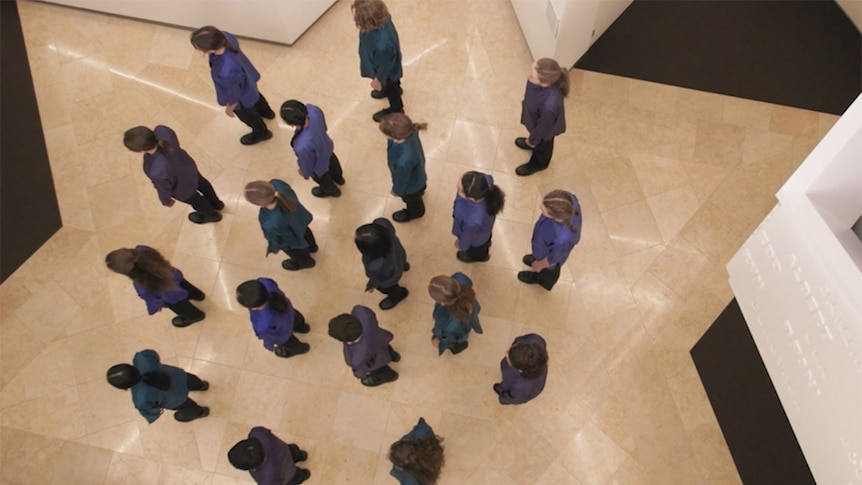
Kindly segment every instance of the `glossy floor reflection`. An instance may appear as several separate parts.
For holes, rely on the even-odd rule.
[[[274,106],[292,97],[323,107],[348,181],[341,199],[316,200],[309,194],[312,184],[297,177],[287,126],[270,122],[275,139],[249,148],[238,144],[246,126],[225,116],[215,104],[206,59],[192,50],[184,30],[38,3],[18,2],[64,226],[0,288],[2,292],[0,482],[12,484],[250,484],[250,478],[227,464],[225,451],[254,425],[264,425],[309,450],[310,484],[392,483],[384,450],[422,415],[445,439],[447,461],[440,484],[647,484],[740,483],[688,351],[732,297],[723,265],[775,203],[774,192],[834,123],[834,116],[582,71],[572,71],[573,91],[567,100],[568,132],[558,139],[551,169],[525,179],[512,174],[526,155],[511,142],[524,133],[518,122],[526,71],[532,61],[508,0],[388,1],[402,39],[405,60],[404,95],[408,115],[430,125],[423,137],[428,163],[427,217],[397,228],[413,267],[404,280],[412,295],[394,310],[377,314],[403,356],[398,382],[370,390],[359,385],[343,363],[340,344],[325,334],[327,319],[360,303],[376,308],[381,296],[364,293],[362,268],[351,238],[354,227],[402,207],[389,193],[384,139],[370,117],[383,103],[369,98],[367,82],[358,77],[357,37],[346,0],[340,1],[292,48],[244,40],[243,49],[263,74],[260,87]],[[186,220],[186,206],[161,207],[137,157],[121,145],[122,131],[134,125],[170,125],[228,205],[222,223],[197,227]],[[198,401],[213,408],[211,417],[187,425],[164,418],[150,426],[134,411],[128,395],[104,383],[104,370],[145,347],[156,348],[167,362],[190,369],[213,384]],[[158,248],[207,293],[205,321],[183,329],[172,328],[167,313],[149,317],[126,279],[103,268],[106,252],[140,243]],[[317,267],[293,275],[280,269],[280,258],[266,258],[254,208],[240,197],[245,182],[274,176],[289,180],[312,213],[320,247]],[[541,195],[559,187],[578,194],[584,213],[583,236],[552,293],[516,282]],[[311,353],[284,361],[265,351],[232,296],[239,281],[263,275],[274,277],[311,322]],[[509,199],[495,230],[491,261],[467,266],[455,260],[449,226],[457,176],[473,168],[492,172]],[[461,270],[473,277],[483,309],[484,335],[473,335],[465,354],[439,356],[429,343],[432,302],[424,290],[430,277]],[[498,379],[498,362],[514,336],[537,331],[548,339],[551,369],[547,389],[537,400],[520,407],[499,407],[490,386]]]

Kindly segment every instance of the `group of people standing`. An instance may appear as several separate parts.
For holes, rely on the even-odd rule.
[[[387,161],[392,180],[390,194],[401,198],[406,206],[390,215],[393,221],[403,223],[425,216],[426,162],[419,134],[428,124],[414,122],[404,112],[400,42],[386,5],[380,0],[354,0],[351,8],[359,34],[360,75],[370,79],[372,98],[388,100],[390,106],[372,115],[387,140]],[[143,155],[143,169],[155,187],[162,204],[171,208],[177,200],[193,207],[187,219],[196,224],[219,222],[225,206],[170,127],[159,125],[152,129],[140,125],[124,132],[124,146]],[[240,138],[242,145],[253,145],[274,137],[265,123],[276,115],[256,85],[261,76],[241,50],[235,36],[208,25],[190,34],[193,47],[207,54],[218,103],[229,117],[237,117],[253,130]],[[133,404],[151,424],[168,408],[180,422],[209,416],[209,409],[189,398],[189,391],[207,391],[209,383],[179,368],[163,364],[155,350],[138,351],[131,364],[118,364],[108,369],[107,381],[116,388],[131,390]],[[298,271],[314,267],[318,245],[310,227],[313,217],[287,182],[276,178],[246,183],[243,198],[259,208],[258,219],[267,245],[265,255],[282,252],[289,256],[281,264],[286,271]],[[111,251],[105,259],[109,270],[128,276],[151,315],[167,307],[176,314],[171,324],[182,328],[205,319],[205,314],[190,301],[204,301],[205,295],[155,249],[140,245]],[[530,67],[521,118],[530,136],[515,139],[516,146],[532,152],[530,160],[515,171],[523,177],[549,167],[555,137],[565,131],[563,100],[569,89],[568,73],[551,59],[540,59]],[[559,278],[561,267],[580,238],[581,214],[576,195],[556,189],[541,199],[539,220],[534,225],[531,252],[522,258],[529,270],[519,272],[518,280],[551,290]],[[374,387],[399,379],[391,365],[402,357],[391,345],[395,335],[379,326],[374,310],[358,305],[328,320],[328,335],[342,343],[345,362],[362,385]],[[299,175],[318,184],[310,190],[314,197],[339,197],[346,180],[320,107],[292,99],[282,103],[278,115],[295,131],[290,143],[296,156]],[[452,233],[455,237],[455,258],[464,263],[488,262],[494,223],[505,204],[505,194],[490,174],[469,170],[458,180],[453,209]],[[310,346],[296,337],[312,328],[273,279],[263,276],[237,285],[236,301],[248,310],[252,328],[266,350],[283,359],[310,352]],[[458,272],[431,278],[427,292],[435,302],[430,342],[441,355],[448,349],[453,355],[467,350],[469,333],[484,333],[478,317],[481,309],[470,276]],[[393,309],[410,294],[400,283],[403,273],[410,269],[405,248],[388,218],[379,218],[356,229],[354,239],[368,280],[364,290],[385,295],[378,305],[382,311]],[[311,473],[295,464],[309,457],[298,445],[285,443],[267,429],[258,426],[229,450],[228,459],[237,469],[248,470],[258,483],[301,484]],[[548,358],[545,339],[535,333],[517,337],[500,363],[502,380],[492,386],[501,404],[522,404],[534,398],[543,390],[547,376]],[[433,484],[444,462],[442,440],[421,417],[412,431],[390,446],[391,474],[403,484]]]

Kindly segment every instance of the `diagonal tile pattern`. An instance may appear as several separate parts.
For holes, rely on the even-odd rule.
[[[185,30],[33,2],[18,2],[64,227],[1,287],[2,319],[0,326],[0,482],[14,484],[250,484],[251,479],[228,465],[224,452],[257,423],[310,450],[311,484],[390,483],[386,448],[423,415],[445,439],[447,462],[440,484],[597,484],[740,483],[688,351],[731,297],[723,265],[774,203],[773,193],[835,121],[834,116],[583,71],[571,72],[573,90],[567,102],[569,132],[558,139],[551,170],[525,179],[511,174],[525,156],[511,141],[520,134],[519,107],[530,57],[508,0],[392,0],[388,3],[403,40],[405,105],[412,119],[430,123],[424,139],[428,160],[428,216],[398,229],[413,267],[404,280],[412,295],[394,310],[378,315],[403,357],[398,382],[374,389],[363,388],[343,366],[339,344],[325,335],[327,319],[359,303],[375,308],[380,296],[362,293],[363,273],[350,237],[355,227],[399,208],[400,201],[389,198],[383,138],[369,116],[380,107],[358,75],[355,31],[346,0],[338,3],[292,48],[244,40],[243,48],[262,73],[261,89],[275,106],[291,97],[314,103],[324,109],[347,180],[342,199],[312,199],[309,182],[297,178],[287,126],[270,122],[276,138],[251,148],[238,144],[246,127],[224,116],[214,101],[205,58],[189,48]],[[171,126],[226,202],[225,219],[217,225],[194,226],[185,219],[184,207],[161,208],[136,156],[126,151],[119,140],[126,127],[161,123]],[[187,368],[212,381],[212,389],[197,398],[213,410],[210,418],[183,425],[166,418],[148,426],[133,410],[128,396],[104,384],[104,370],[146,346],[158,349],[166,362]],[[141,242],[160,249],[208,294],[205,321],[185,329],[174,329],[164,314],[148,317],[127,281],[101,267],[105,252]],[[282,271],[277,257],[266,259],[253,208],[240,197],[245,181],[272,177],[288,179],[312,213],[321,248],[316,268],[293,275]],[[557,188],[573,190],[584,204],[584,235],[553,292],[519,284],[515,279],[542,193]],[[263,350],[231,295],[238,282],[261,275],[273,276],[311,322],[311,353],[286,362]],[[490,262],[476,267],[455,260],[448,219],[458,174],[470,169],[491,171],[509,196],[498,222]],[[423,288],[431,276],[461,270],[473,276],[483,308],[485,335],[474,335],[466,354],[437,356],[429,341],[432,305]],[[544,394],[526,406],[502,408],[490,390],[502,355],[514,336],[535,331],[548,337],[552,371]]]

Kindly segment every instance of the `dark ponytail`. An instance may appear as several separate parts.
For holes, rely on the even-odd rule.
[[[145,126],[137,126],[127,130],[124,134],[123,141],[125,147],[132,151],[139,152],[149,151],[156,147],[160,153],[167,154],[172,153],[172,147],[166,140],[158,140],[153,130]]]
[[[277,313],[285,313],[289,307],[287,299],[280,292],[269,292],[264,284],[257,280],[250,280],[238,285],[236,292],[238,302],[245,307],[251,309],[267,304],[273,308]]]
[[[461,183],[461,188],[465,196],[477,200],[485,199],[487,213],[491,216],[495,216],[503,210],[505,194],[500,188],[493,183],[493,178],[489,175],[475,171],[469,171],[462,176]]]
[[[170,375],[166,373],[158,371],[150,371],[152,372],[147,372],[141,375],[141,381],[145,384],[163,391],[169,391],[172,383]]]

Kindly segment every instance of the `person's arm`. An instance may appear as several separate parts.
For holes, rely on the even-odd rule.
[[[296,151],[298,165],[300,173],[305,180],[308,180],[313,174],[316,158],[314,150],[309,147],[299,147]]]
[[[174,185],[173,181],[166,177],[160,177],[158,178],[150,178],[157,192],[159,199],[163,206],[169,207],[173,205],[173,195]]]
[[[556,106],[546,106],[547,103],[540,106],[539,115],[535,125],[530,131],[530,135],[527,141],[529,145],[534,147],[544,140],[552,137],[553,129],[556,124],[557,120],[560,115],[560,109]]]
[[[154,401],[152,402],[148,401],[145,405],[137,409],[140,413],[150,424],[156,421],[160,417],[163,412],[163,408],[158,403]]]
[[[164,307],[164,302],[160,294],[148,291],[141,288],[137,285],[133,285],[139,297],[144,300],[147,308],[148,314],[152,315],[160,311]]]

